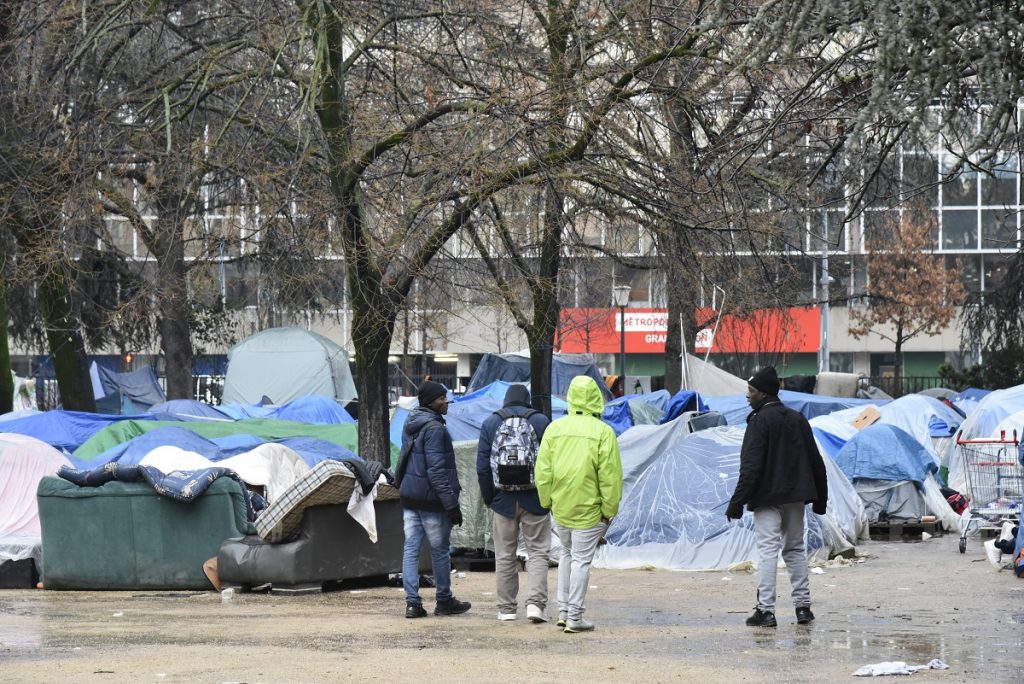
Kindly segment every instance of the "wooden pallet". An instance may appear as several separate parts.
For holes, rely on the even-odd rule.
[[[924,532],[934,536],[943,533],[942,525],[937,521],[928,522],[912,521],[897,523],[872,523],[869,527],[869,535],[871,540],[880,541],[920,541]]]

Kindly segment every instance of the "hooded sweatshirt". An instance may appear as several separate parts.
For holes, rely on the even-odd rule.
[[[599,419],[604,407],[604,400],[595,379],[586,376],[577,376],[571,382],[567,394],[568,415],[551,423],[545,431],[537,459],[535,478],[541,505],[550,509],[556,522],[564,527],[575,529],[588,529],[598,524],[602,518],[612,519],[617,513],[622,493],[622,468],[617,441],[613,429]]]

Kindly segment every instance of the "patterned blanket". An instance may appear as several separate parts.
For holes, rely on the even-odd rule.
[[[220,477],[230,477],[239,483],[245,498],[249,522],[254,520],[267,506],[267,501],[260,495],[250,491],[244,482],[230,469],[213,467],[196,470],[164,472],[152,467],[137,465],[122,465],[116,462],[110,462],[91,470],[82,470],[63,465],[59,470],[58,476],[77,485],[97,487],[114,480],[125,482],[147,482],[160,494],[179,501],[189,502],[202,495],[213,481]]]

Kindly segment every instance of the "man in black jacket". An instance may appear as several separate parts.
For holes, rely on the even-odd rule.
[[[780,383],[774,366],[757,371],[748,381],[747,400],[751,407],[742,446],[739,477],[726,512],[727,519],[741,519],[744,505],[752,511],[759,559],[758,603],[752,616],[745,621],[748,626],[773,627],[777,625],[775,614],[777,564],[780,551],[789,573],[798,624],[808,624],[815,618],[811,610],[807,560],[804,545],[804,526],[805,504],[810,503],[815,514],[825,515],[827,500],[827,483],[825,467],[807,420],[802,414],[784,406],[778,397]]]
[[[479,436],[476,467],[482,499],[493,511],[493,534],[495,558],[496,595],[499,620],[516,620],[519,583],[516,553],[520,531],[524,537],[527,554],[527,594],[526,598],[527,618],[534,623],[547,622],[546,609],[548,594],[549,549],[551,544],[551,520],[549,511],[540,504],[532,473],[540,441],[550,421],[545,415],[531,409],[529,389],[519,384],[511,384],[507,390],[502,409],[493,413],[483,422]],[[530,443],[521,445],[531,453],[523,454],[529,471],[522,483],[510,484],[503,481],[500,462],[501,438],[515,434],[512,425],[528,429],[532,436]],[[516,423],[514,417],[521,418],[525,423]],[[499,472],[495,474],[495,463]]]
[[[430,545],[436,593],[435,615],[453,615],[466,612],[472,605],[468,602],[460,601],[452,595],[450,573],[450,535],[453,525],[461,525],[463,521],[459,501],[460,490],[453,445],[443,417],[448,411],[447,390],[442,384],[427,380],[419,387],[418,398],[419,407],[408,416],[403,429],[403,451],[408,450],[407,462],[398,466],[402,474],[399,489],[403,510],[405,540],[402,577],[406,598],[406,618],[419,618],[427,615],[419,591],[419,556],[422,543],[425,537]]]

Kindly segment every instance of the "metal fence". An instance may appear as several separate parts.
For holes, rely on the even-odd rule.
[[[876,376],[867,378],[868,383],[884,391],[895,399],[910,394],[917,393],[926,389],[938,388],[943,386],[943,378],[936,376],[907,376],[898,379],[890,376]]]

